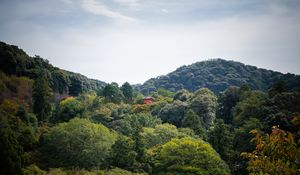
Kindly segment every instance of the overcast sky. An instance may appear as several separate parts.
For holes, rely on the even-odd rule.
[[[234,60],[264,68],[285,72],[300,74],[300,0],[294,0],[47,0],[0,0],[0,40],[10,44],[17,45],[26,51],[30,56],[38,55],[49,60],[55,66],[107,82],[117,82],[121,84],[126,81],[133,83],[142,83],[150,78],[169,73],[180,66],[212,58],[219,58]]]

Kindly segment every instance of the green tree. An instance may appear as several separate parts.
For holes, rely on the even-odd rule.
[[[145,145],[143,140],[141,136],[141,133],[143,129],[142,125],[140,123],[136,122],[133,126],[133,133],[131,137],[133,139],[134,143],[134,149],[137,154],[137,161],[142,162],[144,161],[145,155]]]
[[[279,81],[275,83],[274,83],[270,89],[269,88],[268,94],[271,98],[272,97],[276,95],[277,94],[281,94],[279,93],[285,92],[287,91],[286,82],[284,81]]]
[[[165,144],[161,146],[148,151],[149,156],[152,157],[152,161],[154,168],[153,174],[165,175],[167,174],[172,175],[191,175],[195,174],[218,175],[223,175],[230,174],[228,167],[226,164],[209,144],[204,142],[205,141],[189,138],[184,138],[180,139],[173,139]]]
[[[133,89],[131,85],[127,82],[126,82],[120,87],[122,88],[120,88],[125,98],[125,102],[130,103],[132,102],[133,98]]]
[[[180,90],[176,92],[173,98],[174,102],[176,100],[184,101],[187,101],[192,95],[188,90],[182,89],[184,90]]]
[[[239,101],[240,97],[240,92],[239,88],[234,86],[229,86],[224,92],[220,93],[218,100],[217,117],[223,119],[225,123],[230,124],[232,123],[233,117],[233,109]]]
[[[206,133],[203,122],[199,117],[193,110],[189,109],[185,114],[183,119],[182,122],[182,127],[187,127],[193,130],[198,135],[203,139],[206,140]]]
[[[155,128],[145,127],[143,128],[143,132],[141,133],[141,137],[143,138],[145,145],[145,146],[147,149],[153,147],[153,146],[162,145],[169,141],[173,138],[187,137],[188,135],[185,133],[179,131],[176,127],[176,126],[166,123],[162,124],[159,124],[154,127]]]
[[[78,95],[84,90],[83,86],[83,82],[79,74],[71,74],[73,75],[69,76],[70,81],[69,88],[69,94],[73,96],[77,96]]]
[[[69,77],[68,77],[66,72],[59,69],[57,69],[51,72],[52,78],[51,76],[52,80],[52,83],[53,91],[60,92],[58,93],[64,94],[68,94],[69,90],[69,87],[71,83]]]
[[[0,106],[0,116],[1,129],[7,130],[11,130],[14,134],[17,139],[18,143],[22,148],[23,151],[31,151],[35,146],[37,142],[37,139],[35,135],[37,129],[36,122],[37,122],[35,116],[27,111],[22,107],[18,105],[15,101],[9,100],[4,100]]]
[[[119,88],[117,83],[110,83],[112,84],[108,84],[104,87],[103,91],[103,95],[107,101],[115,103],[121,103],[124,97],[121,90]]]
[[[59,106],[58,106],[56,114],[53,120],[55,121],[53,122],[66,122],[73,118],[78,117],[82,117],[83,114],[85,110],[84,104],[80,101],[73,97],[68,97],[60,102]]]
[[[1,156],[0,165],[0,173],[4,175],[8,175],[21,174],[21,169],[23,165],[23,150],[21,146],[20,146],[16,136],[12,130],[8,129],[3,129],[1,126],[0,131],[0,158]]]
[[[184,116],[185,112],[186,108],[187,110],[188,105],[186,102],[182,102],[182,101],[177,100],[173,102],[173,103],[165,105],[160,111],[158,115],[164,122],[167,122],[173,124],[178,127],[181,127],[181,122]]]
[[[260,119],[265,116],[264,105],[266,101],[267,95],[264,93],[260,91],[250,91],[248,92],[243,94],[241,98],[241,99],[234,108],[233,111],[233,123],[238,126],[240,126],[246,121],[250,118],[254,118],[253,117]]]
[[[101,124],[94,124],[86,119],[75,118],[66,123],[61,123],[51,128],[49,132],[44,135],[44,143],[41,148],[41,152],[43,153],[43,158],[48,162],[50,167],[78,167],[87,168],[98,167],[102,167],[106,164],[105,160],[109,155],[109,151],[111,147],[114,143],[116,138],[115,134],[111,133],[108,128],[107,128]]]
[[[112,147],[111,154],[109,159],[110,163],[110,165],[125,169],[130,170],[134,170],[136,162],[137,154],[134,150],[134,142],[131,138],[124,136],[122,136],[120,135]]]
[[[157,90],[157,94],[161,96],[166,97],[173,98],[174,94],[174,92],[168,90],[163,88],[158,88]]]
[[[233,146],[233,150],[234,148],[235,152],[233,155],[233,170],[232,168],[233,173],[243,174],[247,174],[246,167],[246,160],[241,157],[240,158],[240,153],[243,152],[247,152],[252,150],[255,149],[255,144],[250,142],[252,138],[252,136],[250,133],[251,130],[255,129],[259,131],[263,131],[263,127],[262,123],[257,119],[255,118],[251,118],[246,121],[245,121],[243,125],[235,129],[234,133]]]
[[[266,116],[264,120],[268,127],[271,128],[272,126],[276,126],[279,125],[281,129],[292,132],[296,132],[297,130],[290,120],[293,119],[289,116],[293,116],[296,115],[300,113],[300,93],[298,92],[283,92],[275,95],[271,98],[269,98],[264,106],[267,110]]]
[[[155,116],[150,115],[152,114],[144,113],[141,113],[137,114],[128,114],[122,119],[115,121],[111,123],[111,127],[115,130],[124,135],[126,135],[132,137],[135,131],[135,127],[137,126],[146,127],[154,127],[158,124],[161,124],[161,120]]]
[[[37,78],[34,82],[33,87],[33,110],[37,116],[38,120],[41,121],[47,121],[49,116],[50,116],[52,108],[51,107],[50,101],[51,93],[51,89],[50,89],[48,80],[45,75],[41,75],[41,76]]]
[[[214,127],[209,130],[208,135],[208,141],[212,146],[220,155],[222,159],[226,161],[229,165],[232,165],[233,161],[234,150],[233,149],[233,133],[229,130],[231,129],[229,125],[228,124],[224,124],[224,121],[221,119],[217,119],[215,124]]]
[[[129,156],[132,157],[130,158],[137,157],[136,158],[133,164],[134,169],[138,171],[142,171],[147,168],[146,164],[145,163],[145,142],[141,135],[143,131],[143,127],[153,127],[157,125],[157,124],[161,124],[161,120],[158,118],[149,114],[145,113],[139,113],[141,114],[137,114],[127,115],[122,119],[115,121],[111,123],[113,129],[114,129],[120,133],[125,135],[129,137],[133,141],[132,144],[132,150]]]
[[[207,129],[213,125],[213,122],[216,116],[217,101],[217,97],[215,96],[213,92],[206,88],[202,88],[194,93],[194,96],[191,98],[190,103],[190,107],[202,118],[206,129]]]

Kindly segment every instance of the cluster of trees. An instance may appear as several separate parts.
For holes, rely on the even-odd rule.
[[[300,84],[300,76],[288,73],[289,74],[284,74],[276,72],[270,70],[260,69],[254,66],[245,65],[241,63],[233,61],[229,61],[220,59],[212,59],[206,61],[198,62],[187,66],[183,66],[170,73],[166,75],[151,79],[145,82],[144,84],[137,87],[140,91],[146,94],[150,91],[154,91],[158,88],[163,88],[175,92],[181,89],[186,89],[190,91],[195,91],[203,87],[205,87],[209,89],[215,93],[218,93],[223,91],[230,86],[237,86],[239,87],[246,83],[252,89],[265,91],[269,89],[271,85],[279,81],[283,81],[287,88],[295,90],[299,90]]]
[[[139,93],[134,91],[129,83],[125,83],[119,88],[116,83],[106,85],[100,92],[91,91],[72,97],[66,97],[57,103],[53,98],[53,94],[46,77],[40,75],[31,85],[33,102],[24,108],[23,104],[15,100],[6,98],[1,102],[1,126],[1,140],[3,148],[1,154],[5,158],[1,160],[1,174],[36,174],[70,173],[76,171],[80,171],[88,173],[109,173],[113,172],[121,174],[141,173],[146,174],[185,174],[189,173],[222,174],[230,174],[229,168],[209,143],[205,142],[202,138],[207,128],[212,126],[213,122],[203,123],[202,121],[211,121],[216,116],[210,114],[216,107],[210,108],[210,103],[216,103],[216,96],[207,89],[202,89],[194,94],[184,91],[176,94],[176,99],[172,98],[175,94],[162,89],[152,95],[156,100],[152,105],[138,104],[140,97]],[[205,114],[200,116],[193,109],[196,105],[209,107]],[[191,157],[190,149],[198,151],[197,156]],[[181,154],[175,160],[169,159],[175,155],[172,149],[176,150],[176,154]],[[193,119],[199,123],[189,122]],[[185,98],[187,92],[190,98]],[[205,100],[205,98],[212,98],[212,100]],[[17,88],[15,94],[19,94]]]
[[[5,66],[1,64],[0,83],[0,174],[38,174],[42,175],[65,174],[82,174],[137,175],[148,174],[173,175],[194,174],[221,175],[232,174],[236,175],[257,174],[282,174],[295,175],[300,173],[299,159],[300,155],[300,94],[297,83],[278,81],[266,91],[252,90],[252,87],[266,89],[266,85],[260,85],[257,79],[250,79],[250,85],[230,86],[220,93],[214,93],[223,88],[214,77],[210,77],[216,84],[211,88],[196,88],[201,85],[206,86],[193,79],[184,78],[193,91],[186,90],[174,84],[179,90],[173,92],[163,88],[146,89],[154,99],[153,104],[143,104],[143,94],[127,82],[120,86],[116,83],[104,84],[99,82],[86,79],[79,75],[55,68],[39,57],[33,58],[28,57],[24,52],[16,47],[0,43],[0,57]],[[221,62],[223,66],[228,63],[222,60],[215,60],[177,69],[184,72],[188,68],[199,71],[205,78],[207,74],[197,67],[207,67],[209,73],[217,76],[226,68],[218,69]],[[253,70],[257,78],[276,75],[272,80],[280,79],[281,74],[246,66],[246,75]],[[234,62],[229,62],[233,73],[237,70],[244,72],[244,66]],[[283,75],[295,79],[299,76]],[[262,71],[258,76],[257,71]]]
[[[1,117],[1,130],[2,154],[1,169],[4,174],[51,174],[55,173],[70,174],[75,172],[85,174],[89,173],[142,174],[239,174],[258,173],[289,172],[289,174],[297,174],[299,170],[298,160],[299,150],[298,140],[299,132],[300,93],[284,91],[276,85],[267,93],[260,91],[253,91],[248,86],[236,87],[230,87],[218,95],[206,88],[202,88],[194,92],[180,90],[175,93],[162,89],[149,95],[155,98],[154,103],[149,105],[141,104],[141,93],[134,91],[130,83],[125,83],[120,87],[115,83],[108,84],[100,91],[89,91],[76,96],[69,96],[56,103],[46,77],[41,76],[33,81],[22,77],[7,76],[3,73],[4,81],[2,80],[3,92],[7,93],[7,86],[12,91],[11,96],[3,96],[0,107]],[[19,89],[8,84],[10,79],[14,82],[21,82],[27,84],[32,91],[32,100],[23,100],[25,92],[19,92],[27,89]],[[293,153],[285,155],[286,151]],[[280,170],[276,169],[280,165]]]

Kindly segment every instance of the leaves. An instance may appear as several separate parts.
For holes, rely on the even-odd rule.
[[[105,160],[109,154],[109,150],[113,144],[115,140],[116,136],[112,133],[104,126],[100,124],[94,124],[86,119],[82,119],[76,118],[71,120],[67,123],[61,123],[56,126],[51,128],[49,132],[45,134],[44,139],[45,140],[41,150],[44,155],[44,158],[48,159],[49,163],[53,166],[80,167],[88,168],[102,166],[105,164]]]
[[[295,136],[291,133],[280,129],[276,126],[273,126],[271,135],[268,134],[262,135],[255,130],[250,132],[256,136],[251,141],[256,143],[256,148],[253,152],[247,153],[245,152],[240,155],[249,159],[248,166],[248,170],[252,173],[276,174],[280,174],[293,175],[299,174],[300,170],[299,160],[300,154],[300,150],[298,147],[296,139],[295,141]]]

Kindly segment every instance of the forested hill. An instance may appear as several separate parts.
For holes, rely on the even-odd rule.
[[[166,75],[151,79],[147,81],[142,85],[136,85],[135,88],[144,94],[147,94],[153,92],[160,87],[175,92],[181,89],[186,89],[190,91],[195,91],[201,88],[207,88],[211,90],[215,93],[218,93],[230,86],[237,86],[239,87],[245,84],[254,90],[267,90],[276,83],[281,82],[287,90],[300,90],[300,76],[292,74],[284,74],[270,70],[262,69],[252,66],[246,65],[242,63],[220,59],[212,59],[206,61],[198,62],[187,66],[183,66]],[[37,78],[39,74],[44,74],[48,79],[52,91],[61,94],[66,94],[75,96],[84,91],[93,90],[97,91],[104,87],[106,83],[102,81],[87,78],[87,77],[80,74],[67,71],[56,67],[50,64],[48,60],[44,59],[39,56],[30,57],[21,49],[16,46],[0,42],[0,71],[9,75],[24,76],[33,79]]]
[[[146,94],[153,91],[158,88],[164,88],[171,91],[175,92],[181,89],[186,89],[190,91],[195,91],[201,88],[208,88],[214,92],[218,93],[224,90],[230,86],[240,86],[246,84],[252,88],[250,89],[266,90],[270,88],[273,84],[278,82],[283,81],[286,87],[291,90],[299,90],[300,84],[300,76],[292,74],[282,74],[282,73],[264,69],[256,68],[258,67],[246,65],[239,62],[223,60],[224,59],[212,59],[206,61],[198,62],[187,66],[183,66],[172,72],[166,75],[151,79],[147,81],[142,85],[137,87],[140,91]]]
[[[49,83],[53,92],[56,92],[62,94],[78,95],[80,93],[87,90],[97,90],[103,87],[106,83],[98,80],[90,79],[80,74],[71,72],[55,67],[48,62],[48,60],[44,59],[39,56],[30,57],[21,49],[16,46],[7,44],[3,42],[0,42],[0,71],[1,71],[9,75],[23,76],[28,77],[31,79],[34,79],[43,74],[49,79]]]

